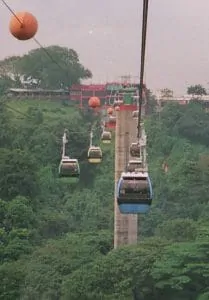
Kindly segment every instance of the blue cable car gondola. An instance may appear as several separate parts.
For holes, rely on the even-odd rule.
[[[123,172],[117,186],[117,200],[120,212],[123,214],[142,214],[148,212],[150,208],[152,201],[153,194],[151,182],[149,177],[148,172]]]

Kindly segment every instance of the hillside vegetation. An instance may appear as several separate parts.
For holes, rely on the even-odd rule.
[[[127,246],[113,251],[114,145],[104,148],[103,163],[99,166],[88,165],[87,152],[89,144],[89,131],[93,122],[99,122],[99,116],[82,112],[65,102],[53,102],[41,100],[24,100],[16,99],[0,101],[0,288],[0,300],[132,300],[154,300],[209,300],[209,294],[209,203],[209,116],[198,103],[192,103],[187,106],[167,105],[161,113],[153,113],[154,98],[150,94],[149,105],[149,116],[146,121],[146,129],[148,137],[148,154],[149,168],[154,190],[154,197],[151,213],[139,217],[139,244],[135,246]],[[64,69],[64,73],[47,56],[43,57],[43,49],[36,49],[21,57],[10,57],[0,62],[0,95],[4,95],[9,87],[32,88],[66,88],[71,83],[79,83],[81,79],[91,77],[91,72],[80,63],[78,55],[74,50],[56,46],[46,47],[50,53]],[[81,168],[81,177],[79,184],[71,184],[58,178],[58,167],[61,156],[61,140],[65,128],[69,129],[69,142],[67,151],[71,156],[79,159]],[[98,124],[95,138],[99,143],[100,131]],[[191,89],[202,93],[198,85]],[[25,82],[21,81],[24,76]]]
[[[139,245],[113,250],[114,147],[104,149],[104,162],[99,166],[89,166],[86,157],[89,141],[89,127],[98,117],[90,114],[85,116],[79,111],[59,103],[41,102],[36,107],[31,101],[9,102],[11,108],[20,109],[27,115],[23,116],[5,106],[3,101],[0,105],[0,198],[0,242],[0,299],[5,300],[55,300],[132,299],[133,290],[137,299],[170,300],[184,299],[201,300],[208,299],[209,262],[209,213],[209,183],[209,152],[208,148],[209,124],[209,117],[197,103],[187,106],[169,105],[159,114],[151,114],[146,123],[149,145],[149,162],[155,197],[151,212],[147,215],[140,218],[140,234]],[[61,140],[64,128],[68,128],[70,133],[69,151],[72,156],[79,158],[81,165],[81,179],[78,185],[72,185],[59,179],[57,171],[61,153]],[[168,165],[168,173],[164,172],[162,166],[165,161]]]

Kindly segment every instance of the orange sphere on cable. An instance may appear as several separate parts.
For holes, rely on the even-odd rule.
[[[119,105],[118,107],[117,105],[115,108],[115,111],[119,111],[120,109]]]
[[[110,107],[107,109],[107,113],[110,115],[112,115],[114,110],[112,109],[114,108]]]
[[[91,97],[88,102],[89,107],[94,108],[94,109],[99,107],[100,105],[100,99],[97,97]]]
[[[9,27],[10,32],[13,36],[19,40],[28,40],[34,37],[37,32],[38,28],[38,22],[36,18],[31,13],[27,12],[19,12],[14,15],[16,16],[12,16],[10,20]]]

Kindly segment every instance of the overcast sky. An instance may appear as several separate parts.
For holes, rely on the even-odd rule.
[[[108,81],[118,80],[121,75],[129,74],[133,76],[139,75],[140,61],[142,0],[106,0],[102,1],[92,0],[7,0],[8,4],[16,11],[28,11],[34,14],[39,22],[39,30],[36,37],[43,46],[56,45],[66,46],[77,51],[80,57],[81,62],[93,72],[93,82],[98,83]],[[184,94],[188,85],[200,83],[209,89],[209,0],[150,0],[145,81],[148,87],[153,90],[166,87],[174,89],[176,94]],[[0,60],[7,56],[23,54],[38,46],[33,40],[21,42],[14,39],[7,30],[11,14],[2,4],[0,8],[0,23],[1,37]]]

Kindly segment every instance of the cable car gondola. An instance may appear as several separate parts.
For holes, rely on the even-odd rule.
[[[130,160],[127,166],[127,172],[136,172],[142,169],[143,166],[142,161],[143,160],[139,159],[137,160]]]
[[[106,144],[110,144],[111,142],[111,137],[112,139],[111,135],[112,136],[110,131],[103,131],[101,138],[102,142],[102,143]]]
[[[107,122],[115,124],[116,122],[116,116],[114,116],[110,115],[109,117],[109,121]]]
[[[123,104],[123,100],[115,100],[113,104],[113,106],[121,106],[119,105]]]
[[[102,151],[100,147],[91,146],[88,151],[88,161],[91,163],[96,163],[94,164],[101,163],[102,159]]]
[[[130,155],[133,157],[141,157],[141,151],[140,144],[138,143],[132,143],[130,147]]]
[[[80,169],[79,164],[77,159],[72,159],[67,156],[66,156],[62,158],[59,167],[59,177],[70,178],[74,181],[76,182],[79,178],[80,174]]]
[[[117,186],[117,200],[120,212],[123,214],[134,214],[145,213],[149,211],[152,201],[152,187],[148,172],[123,172]]]
[[[138,119],[139,113],[138,109],[137,111],[133,111],[132,115],[133,119]]]

